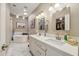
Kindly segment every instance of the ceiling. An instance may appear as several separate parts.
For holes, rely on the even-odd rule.
[[[15,15],[20,15],[21,16],[25,14],[23,13],[27,13],[29,16],[39,5],[39,3],[11,3],[9,4],[11,13]],[[24,9],[25,7],[27,11],[24,11]]]

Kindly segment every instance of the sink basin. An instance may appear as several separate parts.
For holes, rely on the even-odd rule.
[[[44,41],[47,41],[53,44],[61,45],[66,44],[60,40],[52,39],[47,39]]]
[[[37,35],[36,37],[37,37],[48,42],[53,43],[51,44],[62,45],[66,43],[62,42],[64,41],[58,40],[54,37],[48,37],[44,36],[40,35],[42,36]]]

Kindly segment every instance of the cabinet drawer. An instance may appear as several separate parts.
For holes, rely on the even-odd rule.
[[[36,39],[30,36],[29,38],[29,42],[33,42],[36,43]]]
[[[44,56],[45,55],[45,51],[44,51],[35,44],[33,43],[32,42],[29,46],[29,48],[33,54],[33,55],[38,56]]]
[[[39,41],[36,41],[36,45],[41,49],[44,51],[48,50],[46,49],[46,45],[43,43]]]
[[[46,54],[46,49],[45,44],[35,38],[31,37],[29,39],[29,47],[31,51],[33,54],[33,55],[38,56],[45,56]]]
[[[37,54],[38,52],[40,56],[45,56],[46,55],[45,50],[44,52],[41,48],[37,47]]]

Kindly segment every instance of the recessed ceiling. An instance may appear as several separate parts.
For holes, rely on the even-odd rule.
[[[27,14],[29,15],[38,7],[39,3],[11,3],[9,4],[10,6],[10,10],[12,14],[17,15],[23,15],[24,13],[25,12],[29,13]],[[27,10],[27,11],[24,11],[24,8],[28,9]]]

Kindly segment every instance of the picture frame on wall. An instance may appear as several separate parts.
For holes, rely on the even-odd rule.
[[[33,19],[32,18],[31,23],[30,25],[31,29],[35,29],[35,19]]]
[[[17,22],[16,25],[17,30],[18,29],[22,29],[25,28],[26,25],[25,22]]]

